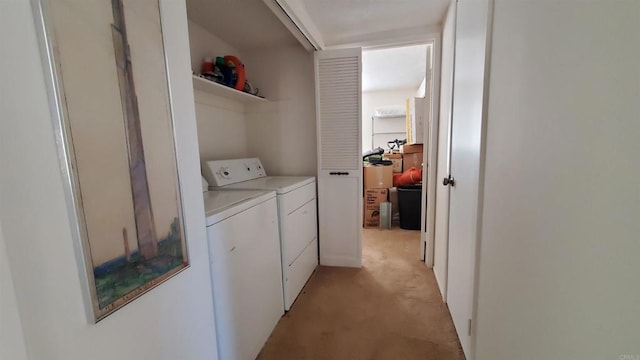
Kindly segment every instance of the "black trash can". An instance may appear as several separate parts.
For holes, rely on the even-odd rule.
[[[398,202],[400,221],[400,228],[408,230],[421,230],[421,207],[422,185],[408,185],[406,186],[397,186],[398,194]]]

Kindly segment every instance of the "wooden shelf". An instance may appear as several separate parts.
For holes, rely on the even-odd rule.
[[[200,77],[196,75],[193,75],[193,86],[195,90],[206,92],[218,96],[244,103],[257,103],[266,102],[269,100],[234,89]]]

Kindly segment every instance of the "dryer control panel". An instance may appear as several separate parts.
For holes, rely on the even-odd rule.
[[[203,175],[211,187],[219,187],[259,178],[267,176],[259,158],[245,158],[243,159],[219,160],[206,161],[203,165],[202,169]]]

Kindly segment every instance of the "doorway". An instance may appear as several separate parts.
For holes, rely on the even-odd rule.
[[[389,228],[409,232],[409,237],[414,237],[416,244],[420,244],[410,256],[421,260],[425,259],[424,233],[425,229],[426,199],[427,150],[429,146],[429,129],[433,100],[433,42],[362,49],[362,142],[364,187],[363,216],[363,249],[367,246],[367,234]]]

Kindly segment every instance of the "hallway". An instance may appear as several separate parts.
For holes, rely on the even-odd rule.
[[[262,360],[275,359],[282,360],[293,359],[297,360],[386,359],[457,360],[463,357],[452,322],[446,307],[442,302],[433,273],[424,263],[418,260],[420,232],[395,228],[391,230],[363,229],[363,268],[359,269],[324,267],[319,267],[308,283],[290,311],[281,319],[258,358]]]

